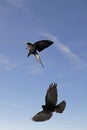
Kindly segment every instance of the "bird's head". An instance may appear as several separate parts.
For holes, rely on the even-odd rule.
[[[29,42],[26,42],[27,45],[33,45]]]
[[[43,109],[45,105],[42,105],[42,107]]]
[[[26,45],[27,43],[27,48],[25,49],[31,50],[33,45],[31,43],[27,42]]]
[[[46,108],[46,105],[42,105],[43,110],[47,109]]]

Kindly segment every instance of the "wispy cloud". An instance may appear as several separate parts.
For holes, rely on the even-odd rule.
[[[82,61],[71,49],[67,46],[61,43],[58,38],[53,35],[48,33],[44,33],[40,32],[40,34],[54,41],[55,45],[59,51],[60,51],[65,55],[68,57],[69,57],[70,60],[73,61],[73,62],[76,66],[78,63],[78,68],[85,66],[87,66],[83,61],[82,63]]]
[[[10,59],[8,59],[3,55],[0,54],[0,66],[7,70],[12,70],[18,67],[18,64],[17,63],[13,63]]]
[[[34,15],[30,7],[26,5],[26,4],[25,0],[5,0],[5,1],[8,5],[13,6],[20,9],[26,13],[24,14],[27,14],[30,18],[30,14],[32,16],[34,16]],[[6,9],[5,8],[5,10],[6,10]]]
[[[38,76],[36,75],[42,75],[43,73],[43,69],[40,68],[43,67],[38,65],[34,64],[36,65],[29,65],[27,68],[27,72],[28,74],[34,76],[32,75],[36,76],[34,75]],[[37,62],[37,64],[38,64],[38,63]]]
[[[22,7],[23,5],[23,0],[6,0],[6,2],[14,6],[18,7]]]
[[[19,108],[24,106],[13,103],[4,102],[0,102],[0,105],[3,106],[14,108]]]

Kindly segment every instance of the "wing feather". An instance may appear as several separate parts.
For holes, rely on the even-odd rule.
[[[45,97],[45,101],[46,105],[50,105],[55,106],[57,102],[57,95],[58,97],[57,92],[57,84],[55,82],[53,85],[53,83],[49,85],[49,89],[48,89]]]
[[[41,40],[34,43],[35,47],[36,45],[36,50],[40,51],[39,52],[43,50],[53,44],[53,41],[47,40]]]
[[[37,122],[49,120],[52,116],[53,114],[51,112],[45,111],[40,111],[40,112],[35,115],[36,116],[33,116],[32,120]]]
[[[57,105],[55,111],[58,113],[62,113],[64,110],[66,106],[66,102],[64,101],[63,101]]]

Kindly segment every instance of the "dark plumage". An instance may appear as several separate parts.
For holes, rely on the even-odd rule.
[[[28,42],[26,43],[28,47],[29,48],[25,48],[29,50],[29,52],[27,56],[27,57],[31,55],[32,53],[36,58],[39,62],[40,62],[43,67],[44,67],[41,60],[39,55],[37,51],[41,52],[43,50],[53,44],[53,42],[49,40],[42,40],[38,41],[33,44]]]
[[[57,95],[58,97],[57,88],[57,84],[56,83],[52,84],[54,83],[50,84],[45,97],[45,105],[42,105],[43,110],[36,114],[32,119],[33,121],[37,121],[37,122],[49,120],[52,116],[53,114],[53,112],[62,113],[64,110],[66,106],[66,102],[64,101],[63,101],[57,105]]]

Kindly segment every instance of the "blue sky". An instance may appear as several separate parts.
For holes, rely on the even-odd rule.
[[[60,129],[65,130],[78,130],[87,129],[87,105],[86,101],[87,97],[87,35],[87,0],[34,0],[30,1],[26,0],[0,0],[0,129],[3,130],[49,130],[56,130]],[[41,123],[36,123],[31,120],[32,116],[41,110],[41,105],[44,104],[44,98],[49,85],[49,84],[55,81],[58,85],[58,95],[59,93],[58,102],[66,100],[67,104],[66,108],[63,114],[58,114],[54,113],[53,117],[49,121]],[[45,67],[44,69],[36,60],[34,56],[27,57],[26,42],[28,41],[33,43],[42,39],[46,39],[53,40],[54,44],[39,54]]]

